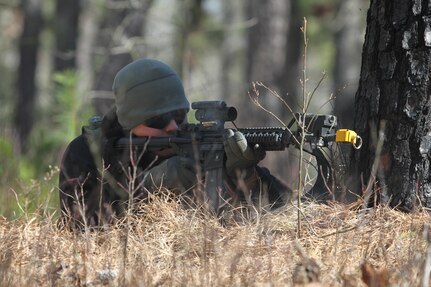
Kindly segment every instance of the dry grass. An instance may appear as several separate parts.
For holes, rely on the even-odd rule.
[[[425,213],[404,214],[384,207],[359,212],[354,206],[308,204],[303,206],[304,217],[301,238],[297,236],[296,209],[292,206],[276,214],[264,214],[240,224],[229,221],[227,226],[222,227],[217,220],[193,209],[185,209],[175,202],[159,197],[142,207],[140,214],[102,231],[75,233],[58,229],[54,219],[34,215],[15,221],[0,219],[0,286],[293,286],[295,282],[306,282],[308,277],[318,279],[323,286],[367,286],[361,279],[368,280],[368,286],[384,286],[387,280],[395,286],[420,286],[424,273],[428,244],[427,239],[429,215]],[[374,276],[380,285],[371,285]]]

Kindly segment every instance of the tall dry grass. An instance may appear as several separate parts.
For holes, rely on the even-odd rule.
[[[186,209],[174,200],[161,196],[154,198],[136,213],[115,225],[99,230],[75,233],[57,228],[56,219],[33,214],[14,221],[0,219],[0,286],[290,286],[311,281],[320,282],[321,286],[367,286],[362,278],[372,286],[429,286],[423,283],[429,264],[429,214],[422,212],[406,214],[382,206],[376,209],[358,210],[357,205],[321,205],[310,203],[303,205],[303,224],[301,238],[297,238],[296,211],[294,205],[276,213],[259,214],[252,219],[236,220],[228,219],[223,227],[218,220],[196,209]],[[373,280],[382,285],[371,285]]]

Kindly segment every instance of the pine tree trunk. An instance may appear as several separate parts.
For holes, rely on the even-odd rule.
[[[204,15],[203,4],[203,0],[188,0],[186,1],[179,1],[176,3],[177,7],[177,14],[181,16],[176,19],[176,39],[174,60],[173,67],[182,79],[185,87],[191,87],[191,76],[197,60],[193,52],[189,47],[189,41],[192,33],[200,29]]]
[[[391,205],[411,211],[420,204],[427,207],[431,207],[430,159],[431,137],[430,85],[431,45],[431,7],[421,5],[426,1],[410,0],[382,1],[372,0],[368,14],[366,36],[362,57],[362,64],[359,88],[355,100],[355,130],[364,138],[364,147],[352,155],[352,167],[355,179],[367,183],[371,175],[371,168],[376,156],[376,141],[372,127],[378,128],[381,122],[386,122],[384,143],[382,153],[378,154],[380,162],[376,174],[379,189],[374,191],[387,191],[382,194],[384,200],[385,194]]]
[[[92,104],[97,114],[104,114],[114,105],[114,99],[112,93],[112,86],[116,73],[122,68],[134,60],[133,54],[142,54],[142,51],[135,51],[136,48],[131,44],[133,40],[138,38],[143,39],[145,36],[146,17],[154,0],[148,0],[130,3],[119,0],[110,2],[111,10],[107,12],[106,16],[103,22],[98,41],[99,48],[106,51],[106,55],[104,55],[103,63],[97,71],[94,88],[95,92],[92,100]]]
[[[37,57],[39,46],[39,36],[43,25],[41,12],[42,4],[42,0],[29,0],[23,1],[24,19],[24,25],[19,45],[20,53],[20,64],[18,68],[17,93],[17,100],[15,104],[14,121],[14,127],[17,139],[16,146],[17,152],[21,153],[27,151],[27,141],[33,127],[36,96],[36,81],[35,77],[37,64]]]
[[[244,34],[247,29],[253,24],[253,20],[247,19],[244,18],[244,1],[223,1],[222,8],[224,30],[223,28],[223,38],[220,51],[220,82],[219,98],[224,100],[231,105],[236,106],[244,105],[244,102],[250,102],[247,96],[245,96],[248,86],[244,85],[244,51],[246,44]]]
[[[303,35],[301,28],[304,24],[303,13],[301,9],[299,1],[290,1],[290,9],[288,19],[288,27],[286,41],[284,71],[277,80],[283,94],[280,94],[292,108],[295,109],[300,101],[301,89],[300,81],[302,74],[302,65],[301,67],[303,48],[304,44]]]
[[[234,22],[235,16],[235,12],[234,8],[235,3],[232,1],[223,1],[223,22],[226,26],[223,35],[223,40],[221,48],[221,79],[222,83],[220,91],[220,98],[225,99],[230,103],[233,104],[232,96],[231,75],[232,68],[235,62],[234,45],[235,47],[236,38],[234,33],[228,29]]]
[[[246,12],[247,18],[257,23],[248,30],[246,62],[246,83],[261,82],[267,87],[275,92],[287,102],[294,111],[298,111],[295,97],[296,88],[300,85],[298,68],[300,51],[296,50],[302,48],[302,42],[289,43],[288,41],[302,36],[299,28],[303,25],[298,23],[296,16],[291,17],[292,8],[296,13],[300,7],[293,5],[293,1],[279,0],[269,1],[254,0],[246,2]],[[298,159],[290,149],[287,153],[267,153],[263,164],[271,167],[272,174],[279,175],[295,189],[298,185]],[[275,96],[268,90],[259,86],[259,101],[264,107],[272,112],[287,124],[294,117],[287,107]],[[260,125],[270,125],[279,126],[280,122],[264,111],[256,107],[257,112],[252,110],[248,113],[240,113],[239,121],[251,121]],[[255,95],[250,86],[250,95]],[[288,27],[292,24],[296,27]]]
[[[249,83],[256,81],[262,83],[282,96],[286,94],[285,85],[280,85],[280,81],[286,77],[285,67],[288,29],[287,25],[289,16],[290,8],[290,1],[279,0],[275,1],[268,1],[252,0],[247,5],[247,10],[248,19],[256,19],[256,24],[248,30],[247,60],[246,79]],[[282,103],[267,91],[261,90],[262,96],[260,100],[265,107],[278,115],[287,113]]]
[[[353,118],[352,113],[355,95],[358,88],[361,57],[361,51],[364,38],[363,34],[364,30],[364,19],[361,9],[364,5],[361,0],[344,0],[339,2],[336,17],[335,26],[333,24],[335,45],[336,50],[333,77],[333,90],[335,94],[334,111],[338,118],[338,124],[345,128],[352,128],[353,122]]]
[[[55,62],[54,61],[55,71],[63,71],[67,69],[75,69],[76,65],[75,61],[79,27],[78,23],[80,11],[80,0],[56,0],[55,27],[56,49],[54,56]]]

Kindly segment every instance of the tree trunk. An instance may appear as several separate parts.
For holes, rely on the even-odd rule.
[[[288,20],[287,40],[285,54],[284,73],[281,74],[277,80],[278,84],[281,88],[282,94],[288,104],[295,110],[297,108],[301,93],[300,89],[301,69],[302,71],[301,62],[301,57],[304,44],[303,35],[301,29],[303,25],[303,13],[301,10],[299,1],[290,1],[290,10]]]
[[[78,95],[90,95],[93,88],[95,75],[94,67],[95,49],[97,43],[99,31],[100,21],[104,12],[104,10],[97,1],[83,1],[82,11],[80,15],[79,36],[77,46],[76,64],[78,73],[78,80],[76,84],[76,90]]]
[[[221,48],[221,79],[222,83],[220,91],[220,98],[225,100],[230,103],[234,105],[233,100],[229,100],[232,98],[231,73],[233,66],[235,63],[235,57],[234,50],[236,39],[235,34],[227,27],[231,27],[235,21],[235,3],[232,1],[224,1],[222,5],[223,5],[223,22],[225,26],[223,33],[223,40]]]
[[[55,71],[63,71],[67,69],[76,69],[76,52],[78,37],[78,23],[80,11],[80,0],[56,0],[55,25],[55,30],[56,48],[54,58],[54,67]]]
[[[126,65],[134,60],[133,54],[142,54],[142,52],[135,51],[136,47],[133,45],[135,40],[144,38],[145,24],[146,16],[154,0],[149,0],[131,3],[126,6],[122,6],[125,2],[116,0],[111,3],[112,7],[104,20],[100,34],[99,42],[100,48],[105,50],[104,60],[102,66],[97,71],[96,83],[94,88],[95,94],[92,100],[94,108],[97,114],[105,114],[113,104],[114,100],[111,92],[113,81],[117,72]]]
[[[361,9],[364,5],[361,0],[344,0],[339,1],[334,28],[334,37],[336,50],[333,77],[333,90],[335,94],[335,105],[334,109],[335,113],[338,117],[338,122],[340,126],[347,128],[352,128],[353,124],[353,120],[352,113],[355,95],[358,88],[361,57],[361,49],[363,42],[364,18],[363,20]]]
[[[281,0],[269,1],[251,0],[247,5],[247,14],[250,19],[254,18],[258,23],[249,29],[248,40],[246,78],[249,83],[257,81],[262,83],[282,96],[286,93],[284,85],[280,85],[280,79],[285,79],[286,72],[285,67],[287,44],[286,38],[288,34],[287,23],[286,19],[288,19],[290,8],[290,1]],[[282,104],[273,96],[268,91],[262,90],[262,96],[260,99],[264,106],[276,114],[286,113]]]
[[[294,1],[278,0],[270,1],[252,0],[246,2],[247,14],[249,19],[254,19],[257,23],[248,30],[248,39],[246,61],[247,65],[246,76],[247,83],[256,82],[261,82],[270,89],[275,92],[289,104],[291,109],[297,112],[296,98],[292,98],[296,93],[300,84],[298,75],[299,75],[300,49],[303,42],[289,43],[287,39],[294,39],[298,37],[301,25],[296,15],[291,18],[292,9],[298,11],[298,6]],[[278,175],[285,180],[295,190],[298,186],[298,161],[294,151],[290,149],[284,153],[267,153],[263,165],[270,167],[273,174]],[[275,114],[286,124],[294,117],[284,104],[266,88],[259,87],[259,102],[268,110]],[[266,125],[281,126],[280,122],[263,110],[257,108],[246,113],[240,113],[239,117],[242,122],[250,121],[252,125]],[[250,95],[254,96],[254,92],[250,91]],[[292,24],[296,27],[288,27]]]
[[[201,28],[202,20],[204,16],[203,4],[203,0],[188,0],[177,2],[178,15],[182,15],[177,20],[176,45],[173,68],[177,71],[180,77],[183,81],[186,88],[191,86],[191,76],[197,59],[193,52],[189,47],[190,46],[189,41],[192,33],[197,31]]]
[[[358,182],[361,177],[365,183],[376,175],[379,189],[375,189],[376,192],[383,190],[383,200],[386,195],[392,205],[410,211],[420,204],[426,207],[431,207],[430,150],[431,146],[430,77],[431,53],[431,7],[422,4],[426,1],[409,0],[383,1],[372,0],[368,11],[366,37],[363,49],[360,82],[355,101],[355,115],[354,128],[364,139],[364,147],[352,155],[352,168],[354,177]],[[378,128],[381,122],[386,122],[385,135],[382,152],[376,155],[376,144],[372,127]],[[371,174],[373,163],[377,156],[380,162],[376,169],[375,175]]]
[[[37,57],[39,45],[39,36],[43,25],[41,13],[42,4],[42,0],[28,0],[23,2],[24,16],[24,25],[19,45],[20,53],[20,63],[18,69],[17,92],[17,101],[15,105],[14,120],[15,131],[17,139],[16,148],[19,153],[27,151],[27,141],[30,133],[33,127],[34,119],[35,102],[36,94],[36,87],[35,76],[37,64]]]
[[[244,70],[243,65],[244,60],[243,53],[245,44],[244,31],[250,25],[248,21],[244,21],[244,16],[242,12],[243,5],[242,1],[223,1],[222,7],[223,19],[223,38],[220,51],[220,57],[221,61],[220,70],[220,79],[221,83],[219,93],[219,98],[227,101],[230,105],[237,106],[241,105],[248,100],[247,97],[240,97],[237,95],[244,95],[247,87],[244,84],[245,79],[243,73]]]

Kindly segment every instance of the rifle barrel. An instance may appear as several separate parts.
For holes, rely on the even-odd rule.
[[[161,147],[159,148],[169,147],[173,144],[187,144],[192,142],[192,139],[188,138],[176,137],[137,137],[132,139],[128,138],[121,138],[116,142],[115,147],[120,149],[129,148],[131,145],[138,148],[149,147]]]

